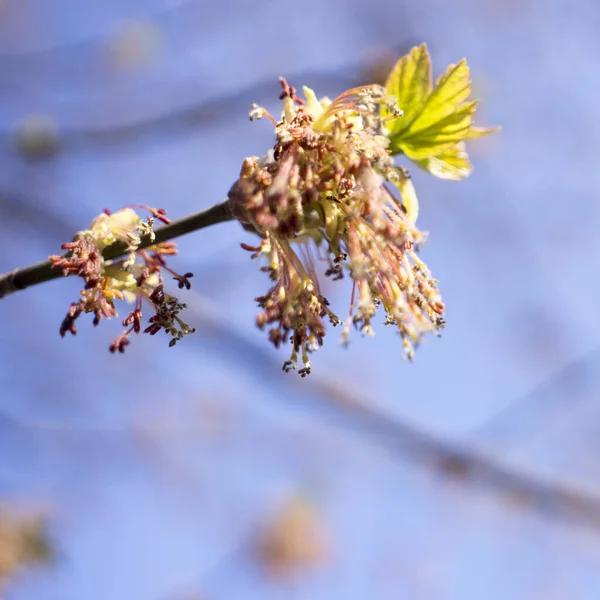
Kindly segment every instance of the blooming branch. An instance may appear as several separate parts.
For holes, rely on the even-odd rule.
[[[290,340],[292,346],[290,359],[282,367],[287,371],[297,368],[298,360],[303,361],[299,372],[303,377],[311,371],[309,355],[324,343],[326,320],[335,326],[343,323],[342,340],[347,343],[351,325],[366,335],[373,335],[372,320],[380,307],[386,314],[385,323],[395,326],[402,338],[406,354],[410,359],[424,332],[438,332],[444,325],[444,304],[426,266],[416,255],[415,249],[425,238],[407,214],[401,195],[395,195],[386,184],[396,185],[400,189],[412,187],[407,171],[394,165],[380,112],[381,105],[391,108],[395,116],[402,114],[382,87],[370,86],[349,90],[333,101],[318,101],[311,89],[305,88],[306,103],[297,97],[295,90],[282,80],[284,105],[282,119],[278,122],[264,109],[254,107],[250,118],[267,117],[275,124],[276,142],[271,154],[263,158],[250,157],[244,161],[239,178],[229,193],[233,214],[243,223],[251,226],[263,239],[257,246],[242,245],[255,259],[262,258],[272,284],[266,294],[256,299],[262,311],[257,318],[258,327],[268,329],[270,341],[277,347]],[[321,289],[316,264],[319,259],[326,263],[325,275],[337,281],[347,274],[354,280],[348,318],[340,318],[331,308]]]
[[[110,344],[110,351],[123,353],[133,333],[139,334],[142,328],[143,308],[145,302],[156,312],[143,332],[153,335],[162,329],[171,336],[171,347],[184,336],[195,331],[180,318],[179,313],[187,306],[164,292],[163,277],[166,272],[178,282],[179,288],[190,289],[192,273],[178,274],[167,266],[165,257],[175,255],[177,251],[174,242],[161,242],[146,249],[140,249],[142,236],[148,236],[151,242],[156,240],[153,227],[155,218],[165,223],[170,223],[163,209],[146,208],[150,214],[144,222],[132,208],[125,208],[112,214],[105,212],[96,218],[89,229],[79,232],[72,242],[63,244],[61,248],[68,251],[67,255],[56,255],[49,258],[54,268],[62,271],[63,275],[76,275],[84,281],[80,301],[72,303],[60,327],[60,334],[63,338],[68,332],[74,335],[78,332],[75,323],[83,313],[94,313],[93,325],[97,326],[103,318],[118,317],[115,300],[126,300],[135,306],[122,322],[126,330]],[[117,242],[126,243],[127,252],[124,258],[106,259],[103,255],[103,250]]]
[[[150,214],[146,222],[131,208],[99,216],[90,227],[62,246],[67,253],[31,267],[0,276],[0,297],[61,274],[79,276],[84,282],[80,301],[72,303],[59,331],[76,333],[75,321],[82,313],[94,314],[94,324],[117,315],[115,301],[131,301],[133,308],[122,322],[126,329],[110,346],[111,352],[123,352],[133,332],[155,334],[162,329],[171,336],[170,346],[194,330],[179,318],[185,305],[164,290],[165,273],[177,280],[180,289],[190,287],[191,272],[180,275],[168,268],[165,258],[176,253],[172,238],[205,226],[234,218],[260,238],[254,243],[241,243],[268,275],[271,283],[265,294],[255,299],[260,310],[256,322],[276,348],[289,343],[292,351],[282,367],[286,371],[297,369],[303,377],[311,372],[310,354],[323,345],[327,324],[342,327],[342,342],[347,345],[352,327],[365,335],[373,335],[373,321],[380,310],[384,313],[383,324],[395,327],[403,342],[404,355],[410,359],[425,334],[439,335],[445,324],[445,306],[434,278],[417,253],[428,236],[417,228],[418,200],[408,170],[394,162],[394,156],[403,156],[438,178],[462,179],[472,172],[464,142],[497,131],[474,126],[476,100],[470,100],[471,88],[466,60],[450,66],[434,84],[431,75],[431,61],[425,44],[398,60],[384,87],[373,85],[349,89],[333,100],[320,99],[308,88],[304,88],[304,99],[282,78],[283,113],[278,120],[257,104],[251,107],[250,120],[267,118],[275,128],[275,145],[264,157],[246,157],[225,202],[154,231],[154,220],[168,221],[163,210],[147,208]],[[323,293],[318,263],[324,276],[336,281],[349,276],[353,284],[346,318],[339,316]],[[148,305],[154,313],[144,328],[142,310]]]

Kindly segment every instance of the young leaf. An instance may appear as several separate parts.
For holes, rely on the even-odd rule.
[[[398,61],[389,76],[386,85],[387,92],[396,98],[398,106],[402,109],[404,115],[388,123],[388,129],[398,134],[405,130],[419,113],[424,102],[431,92],[432,87],[431,62],[425,43],[420,46],[415,47],[405,56]],[[388,117],[390,113],[388,109],[384,107],[384,116]]]
[[[469,70],[465,58],[456,65],[450,65],[445,73],[437,80],[433,90],[423,104],[419,113],[410,125],[410,131],[412,135],[430,128],[439,123],[457,111],[470,95],[471,91],[470,87]]]
[[[383,109],[383,116],[388,119],[387,128],[392,154],[404,154],[418,165],[438,177],[456,179],[464,178],[470,173],[471,167],[462,142],[494,132],[497,128],[476,128],[473,124],[477,101],[468,99],[471,93],[471,83],[469,77],[469,67],[464,59],[455,65],[450,65],[444,74],[432,85],[430,57],[425,44],[414,48],[395,65],[386,83],[386,92],[398,100],[398,105],[404,112],[404,116],[391,119],[389,109]]]
[[[460,180],[468,176],[472,172],[472,167],[467,154],[464,148],[464,143],[461,142],[438,155],[419,160],[414,161],[418,166],[435,176],[442,179],[456,180]]]

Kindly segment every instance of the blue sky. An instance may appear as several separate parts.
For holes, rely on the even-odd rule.
[[[412,365],[402,361],[398,337],[379,326],[374,339],[354,339],[349,349],[340,348],[333,330],[313,361],[315,381],[344,385],[391,419],[440,439],[463,444],[520,473],[600,496],[598,460],[599,283],[595,276],[600,255],[598,65],[600,9],[595,2],[443,2],[351,1],[258,2],[146,1],[5,0],[0,6],[0,272],[45,258],[102,210],[139,202],[164,207],[176,218],[224,198],[245,156],[265,153],[273,131],[266,122],[248,123],[247,108],[252,101],[277,110],[278,75],[331,96],[344,90],[363,64],[382,51],[402,52],[426,40],[437,72],[466,55],[471,66],[480,124],[504,126],[500,135],[471,144],[475,173],[460,185],[413,173],[421,204],[420,226],[431,233],[422,255],[439,281],[448,310],[444,337],[425,341]],[[447,476],[378,433],[325,408],[317,388],[278,369],[285,356],[272,350],[254,324],[254,298],[266,290],[267,281],[238,245],[250,236],[232,222],[182,238],[174,269],[195,272],[189,306],[198,333],[170,350],[163,338],[137,338],[123,358],[110,355],[105,349],[120,327],[115,322],[96,329],[82,322],[78,337],[60,340],[57,327],[77,291],[76,281],[53,282],[3,299],[0,357],[0,500],[37,502],[49,510],[58,559],[54,566],[20,578],[9,588],[10,599],[176,599],[195,591],[207,598],[482,599],[599,598],[600,535],[590,522],[508,502],[501,485],[483,486]],[[297,493],[309,496],[332,543],[325,563],[292,583],[272,583],[257,567],[247,546],[265,518]],[[9,133],[17,122],[36,113],[56,121],[64,145],[51,160],[30,163],[15,153]],[[172,114],[175,109],[209,104],[195,121],[148,126],[140,136],[92,138],[83,134]],[[114,46],[133,25],[142,23],[152,42],[137,68],[118,63]],[[350,292],[342,285],[330,292],[337,306],[346,306]]]

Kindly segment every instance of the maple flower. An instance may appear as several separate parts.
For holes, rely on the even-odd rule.
[[[162,329],[171,336],[171,346],[184,336],[195,331],[179,318],[179,314],[186,306],[164,291],[163,274],[167,273],[177,280],[179,288],[190,289],[192,273],[178,274],[167,266],[165,257],[178,253],[173,242],[163,242],[144,249],[139,248],[143,236],[149,236],[154,241],[153,225],[155,217],[168,224],[164,210],[144,207],[151,213],[145,222],[132,208],[128,207],[113,213],[106,212],[95,218],[88,230],[78,232],[72,241],[61,246],[68,253],[49,257],[53,267],[62,270],[63,275],[75,275],[83,279],[84,284],[79,301],[72,303],[60,328],[62,338],[69,332],[74,335],[78,332],[75,323],[81,314],[90,313],[94,315],[93,325],[98,325],[102,319],[118,316],[114,301],[123,300],[135,305],[122,323],[126,330],[109,345],[109,351],[123,353],[130,340],[130,333],[138,333],[142,330],[143,310],[144,303],[152,307],[154,313],[143,332],[153,335]],[[126,256],[107,260],[102,253],[117,241],[126,244]]]
[[[434,279],[415,251],[425,238],[415,225],[415,216],[406,211],[413,201],[414,191],[407,170],[394,164],[386,134],[386,119],[399,119],[402,113],[383,87],[373,85],[350,89],[333,100],[318,100],[312,90],[304,88],[306,102],[282,79],[284,105],[281,120],[277,121],[264,109],[253,105],[250,120],[266,117],[275,125],[276,141],[272,152],[263,158],[251,157],[244,160],[239,177],[228,194],[232,213],[245,227],[258,233],[262,239],[257,245],[241,244],[254,258],[263,260],[272,286],[256,300],[262,310],[256,319],[259,328],[268,330],[269,340],[277,347],[290,341],[292,355],[283,365],[284,370],[296,369],[301,359],[300,375],[304,376],[311,372],[309,354],[323,344],[327,321],[333,325],[343,324],[342,340],[347,342],[351,325],[366,335],[373,335],[373,320],[380,307],[385,313],[384,323],[395,326],[403,341],[405,354],[410,358],[423,335],[430,332],[437,333],[444,325],[444,307]],[[322,292],[317,273],[317,261],[325,262],[325,275],[336,280],[348,274],[353,281],[348,318],[342,319],[333,310]],[[390,117],[382,117],[382,106]],[[395,185],[400,195],[391,191]]]

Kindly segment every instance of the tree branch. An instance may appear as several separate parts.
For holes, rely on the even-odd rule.
[[[148,235],[142,237],[142,241],[138,248],[140,250],[148,247],[218,223],[233,220],[228,208],[228,200],[225,200],[209,208],[187,216],[172,222],[156,230],[153,241]],[[16,291],[22,290],[34,285],[52,280],[62,276],[60,269],[53,268],[52,263],[48,260],[26,267],[16,269],[0,276],[0,298]],[[127,250],[127,243],[117,242],[106,248],[102,255],[106,259],[114,259],[125,254]]]
[[[189,135],[193,129],[214,123],[226,115],[239,114],[243,119],[252,101],[262,104],[262,100],[269,91],[280,92],[276,76],[258,81],[236,90],[200,100],[192,100],[187,104],[164,109],[153,115],[133,116],[124,121],[99,124],[73,125],[57,124],[57,131],[51,131],[48,152],[42,156],[47,160],[65,152],[78,152],[108,148],[126,143],[133,143],[146,136],[165,135],[174,136]],[[347,89],[360,85],[371,83],[383,84],[392,63],[390,58],[406,52],[412,45],[404,42],[398,50],[354,64],[328,71],[299,71],[288,78],[293,81],[304,82],[314,88],[332,90],[336,88]],[[13,143],[17,134],[17,150],[27,157],[36,156],[36,148],[25,148],[19,142],[19,129],[0,130],[0,141],[7,140]],[[0,55],[0,69],[3,59]]]
[[[330,419],[336,427],[386,449],[398,457],[467,488],[486,490],[507,508],[536,511],[568,522],[584,524],[600,530],[600,495],[575,481],[562,481],[542,476],[531,470],[500,460],[478,448],[456,440],[439,437],[377,407],[373,401],[354,387],[332,377],[327,378],[312,374],[306,379],[273,376],[279,369],[268,348],[261,346],[222,319],[219,310],[193,289],[186,294],[194,300],[189,302],[189,311],[194,315],[194,324],[202,335],[197,339],[209,344],[212,353],[221,353],[229,363],[245,369],[262,383],[268,380],[272,390],[277,386],[283,393],[270,394],[269,397],[316,413]]]

